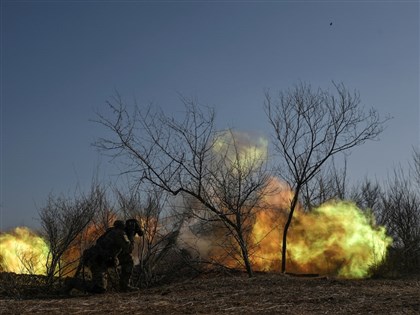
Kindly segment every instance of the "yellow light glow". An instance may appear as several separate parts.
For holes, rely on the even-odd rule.
[[[346,278],[362,278],[368,276],[369,268],[373,265],[381,262],[385,257],[388,246],[392,243],[392,239],[386,235],[385,228],[374,225],[369,217],[353,203],[341,201],[332,201],[324,204],[308,213],[304,213],[300,209],[296,210],[287,238],[287,271],[299,273],[309,273],[328,274]],[[254,243],[253,265],[256,270],[271,271],[279,271],[281,263],[281,247],[282,233],[288,207],[287,201],[294,195],[289,191],[285,190],[284,185],[282,190],[272,198],[271,206],[256,213],[256,220],[253,226],[252,232]]]
[[[49,250],[47,245],[43,239],[35,234],[25,227],[17,227],[10,233],[0,234],[0,267],[3,271],[12,272],[23,274],[46,274],[46,264]]]

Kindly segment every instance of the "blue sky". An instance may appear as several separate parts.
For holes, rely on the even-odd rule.
[[[374,107],[383,115],[393,116],[379,142],[368,143],[354,150],[348,160],[349,176],[356,181],[366,176],[382,179],[399,163],[406,164],[410,158],[413,146],[419,146],[419,1],[124,1],[1,1],[1,200],[0,231],[20,225],[38,227],[38,211],[45,203],[49,193],[72,195],[76,186],[87,190],[93,177],[97,175],[106,183],[116,180],[116,171],[107,158],[99,154],[91,144],[97,138],[106,135],[105,129],[91,121],[117,89],[130,104],[134,99],[140,104],[154,103],[176,117],[183,108],[177,93],[197,98],[203,105],[215,106],[219,128],[232,127],[242,131],[267,135],[271,132],[263,110],[264,90],[269,89],[273,92],[290,87],[300,80],[325,88],[331,87],[331,81],[343,82],[348,88],[359,90],[364,105]]]

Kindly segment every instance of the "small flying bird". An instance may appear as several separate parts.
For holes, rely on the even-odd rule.
[[[329,25],[332,26],[333,24],[331,21]]]

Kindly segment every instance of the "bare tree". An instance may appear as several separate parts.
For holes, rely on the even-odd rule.
[[[282,178],[287,181],[294,191],[294,196],[290,203],[290,211],[283,231],[282,248],[282,272],[286,272],[287,234],[293,217],[294,211],[298,203],[302,188],[319,173],[324,164],[332,157],[338,153],[343,152],[360,145],[369,140],[376,139],[382,131],[385,120],[381,121],[377,112],[372,109],[366,113],[360,106],[360,98],[358,92],[350,93],[343,84],[334,84],[335,93],[320,89],[313,90],[309,84],[301,83],[292,88],[280,93],[274,101],[268,91],[265,95],[265,108],[269,122],[273,128],[273,140],[276,151],[280,154],[279,173]]]
[[[58,271],[60,274],[60,267],[61,259],[66,251],[91,221],[97,209],[99,202],[103,195],[102,189],[98,186],[93,186],[91,192],[86,196],[78,196],[74,200],[62,197],[55,197],[50,195],[45,206],[40,211],[40,218],[42,227],[50,250],[47,265],[47,282],[51,284]]]
[[[227,232],[222,245],[227,245],[227,253],[244,267],[250,276],[253,274],[249,251],[252,224],[254,220],[256,211],[260,209],[263,196],[267,194],[269,176],[264,165],[267,153],[261,148],[250,146],[247,139],[242,135],[230,130],[219,135],[216,145],[217,157],[206,167],[210,176],[207,185],[206,194],[207,202],[212,205],[212,209],[217,209],[217,213],[206,208],[202,209],[193,209],[192,214],[204,221],[210,222],[214,221],[222,223]],[[239,251],[235,251],[236,247],[231,243],[239,245]],[[223,219],[219,220],[222,214]],[[233,240],[229,240],[232,236]]]
[[[383,218],[383,213],[381,205],[381,199],[383,191],[377,180],[373,181],[367,178],[365,178],[362,183],[354,186],[351,193],[350,199],[355,201],[357,205],[360,209],[364,209],[370,211],[374,214],[376,220],[380,225],[384,225]]]
[[[109,195],[107,189],[103,186],[98,185],[93,187],[90,196],[80,196],[76,199],[94,197],[95,210],[92,218],[86,227],[77,236],[62,256],[62,260],[66,262],[66,266],[61,265],[62,275],[64,276],[72,274],[77,278],[79,272],[84,270],[78,268],[84,267],[80,260],[84,251],[85,250],[93,245],[100,236],[110,227],[117,218],[118,214],[114,208],[114,206],[110,201]]]
[[[44,263],[45,262],[41,261],[42,258],[31,250],[23,250],[19,248],[16,248],[16,256],[20,263],[21,267],[20,273],[27,273],[31,275],[35,275],[37,272],[37,266]]]
[[[414,270],[419,271],[420,255],[420,196],[417,189],[413,184],[413,179],[406,176],[402,168],[396,168],[393,177],[389,179],[388,186],[385,194],[382,195],[382,202],[381,206],[382,218],[382,222],[387,228],[388,233],[393,237],[393,247],[399,254],[399,261],[400,269],[407,271]]]
[[[315,174],[312,180],[305,183],[302,188],[301,192],[302,196],[302,201],[304,209],[308,211],[312,209],[312,208],[332,199],[345,199],[347,196],[347,161],[345,157],[343,168],[339,169],[334,162],[334,160],[328,165]]]
[[[420,189],[420,148],[417,149],[413,148],[413,161],[411,166],[411,170],[413,175],[413,177]]]
[[[233,233],[235,240],[241,251],[242,258],[248,274],[252,277],[252,271],[248,256],[247,245],[244,234],[245,221],[249,219],[246,215],[255,202],[256,193],[264,188],[267,182],[267,176],[263,170],[264,164],[261,160],[251,163],[249,167],[244,167],[238,159],[239,147],[236,142],[225,146],[219,146],[223,134],[215,130],[215,114],[213,109],[199,107],[196,102],[182,98],[186,111],[183,121],[178,121],[161,112],[153,113],[150,107],[146,112],[138,109],[130,115],[121,99],[118,95],[109,105],[112,111],[111,118],[99,114],[99,122],[112,132],[114,138],[100,139],[97,144],[102,149],[111,153],[113,157],[125,156],[126,171],[135,176],[138,182],[146,181],[175,196],[180,195],[190,196],[198,201]]]
[[[142,285],[147,287],[155,283],[159,280],[158,272],[162,278],[169,273],[171,268],[159,268],[170,253],[176,250],[175,245],[179,229],[179,226],[174,218],[169,211],[164,209],[167,204],[166,194],[159,188],[152,187],[145,192],[140,192],[139,188],[136,184],[129,192],[116,191],[119,210],[127,218],[135,218],[140,222],[143,233],[143,236],[135,241],[136,244],[133,255],[138,260],[138,264],[133,276],[133,280],[136,286]],[[172,267],[176,262],[172,261]]]

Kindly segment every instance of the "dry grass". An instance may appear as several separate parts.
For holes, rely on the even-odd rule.
[[[342,280],[324,277],[302,278],[279,274],[267,274],[261,273],[250,279],[242,274],[232,276],[213,274],[203,275],[197,278],[131,293],[108,293],[101,295],[86,295],[80,294],[72,297],[54,296],[33,299],[21,299],[6,296],[0,297],[0,314],[160,314],[316,314],[420,314],[420,278],[388,280]]]

